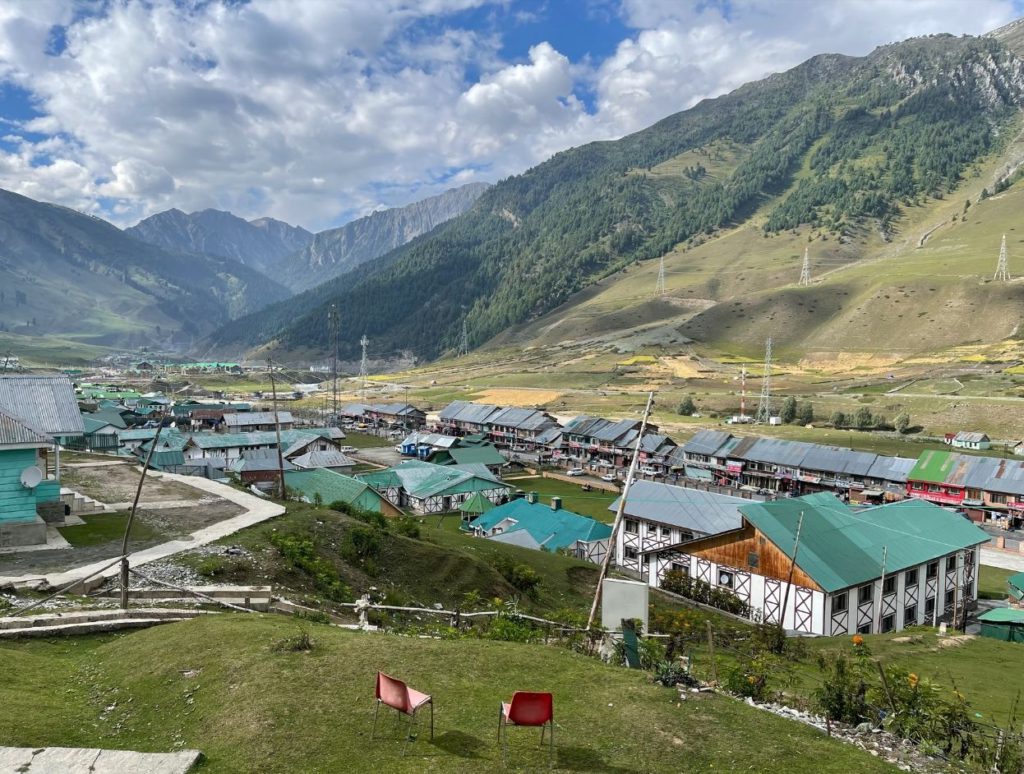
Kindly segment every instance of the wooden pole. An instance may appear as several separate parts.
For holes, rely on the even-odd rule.
[[[881,585],[877,608],[877,613],[875,617],[875,628],[877,633],[881,633],[881,626],[882,610],[885,593],[885,579],[887,555],[887,546],[883,546],[881,566]]]
[[[635,444],[631,461],[626,480],[613,523],[607,551],[601,565],[591,609],[588,618],[586,629],[591,630],[600,599],[603,581],[606,577],[611,558],[616,551],[616,539],[623,516],[626,503],[635,473],[639,457],[639,450],[650,413],[653,402],[653,392],[650,392],[648,398],[641,425]]]
[[[279,484],[278,491],[279,497],[282,501],[286,499],[286,492],[283,459],[283,450],[281,444],[280,417],[279,416],[276,389],[276,383],[274,377],[272,360],[267,359],[272,389],[272,399],[275,423],[279,476]]]
[[[709,656],[712,668],[712,680],[716,685],[718,681],[717,674],[717,662],[714,649],[713,627],[711,622],[709,619],[706,623],[707,629],[709,652]]]
[[[800,539],[804,517],[804,512],[801,510],[799,518],[795,537],[793,554],[789,570],[787,584],[784,593],[782,608],[780,612],[779,625],[780,630],[784,630],[784,619],[790,591],[792,585],[798,551],[799,549]],[[794,629],[795,627],[795,615],[794,617]]]
[[[120,565],[120,578],[121,588],[120,601],[121,609],[127,610],[128,605],[129,566],[128,557],[128,545],[130,533],[136,513],[146,475],[151,463],[163,425],[164,418],[162,415],[149,451],[145,460],[125,529],[122,542]]]

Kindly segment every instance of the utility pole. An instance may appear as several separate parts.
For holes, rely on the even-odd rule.
[[[741,386],[740,409],[740,419],[745,421],[745,403],[746,381],[747,371],[745,365],[741,367]]]
[[[875,616],[875,633],[881,633],[881,624],[883,605],[885,593],[885,580],[887,556],[887,546],[883,546],[881,565],[881,586],[878,600],[877,613]]]
[[[362,350],[359,378],[360,376],[360,390],[361,400],[365,402],[368,374],[367,348],[369,341],[365,334],[359,339]]]
[[[1002,240],[997,268],[993,278],[996,281],[1010,281],[1011,277],[1008,271],[1008,262],[1006,241],[1006,237],[1004,233]]]
[[[766,341],[766,350],[763,375],[762,380],[762,389],[755,420],[759,424],[769,424],[771,415],[771,397],[770,382],[772,350],[772,340],[770,336]]]
[[[809,254],[809,249],[805,247],[805,250],[802,267],[800,278],[798,282],[799,286],[807,286],[811,285]]]
[[[0,372],[6,372],[12,355],[9,350],[4,359],[2,369],[0,369]]]
[[[626,478],[626,482],[621,495],[609,539],[608,548],[604,555],[586,628],[591,629],[594,620],[601,595],[602,585],[607,573],[611,558],[617,549],[617,536],[623,517],[625,506],[636,471],[637,464],[639,459],[639,450],[653,403],[653,391],[649,394],[640,429],[636,439],[631,461]]]
[[[276,384],[274,377],[273,365],[272,361],[268,359],[268,366],[272,388],[272,401],[275,423],[279,476],[279,487],[278,489],[279,497],[282,501],[286,499],[286,492],[284,472],[283,452],[281,441],[280,420],[277,401]]]
[[[332,423],[337,426],[338,420],[338,363],[340,328],[340,316],[336,304],[331,304],[328,314],[328,319],[332,340],[332,366],[333,416]]]
[[[666,291],[665,269],[664,256],[661,256],[659,272],[656,285],[655,294],[658,295],[665,295]]]
[[[804,516],[804,512],[801,510],[798,522],[795,536],[793,554],[789,571],[788,578],[779,619],[779,628],[784,631],[784,619],[794,575]],[[794,630],[796,623],[796,618],[794,614]]]

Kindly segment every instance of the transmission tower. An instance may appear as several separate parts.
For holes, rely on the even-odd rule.
[[[328,321],[332,338],[332,384],[333,406],[333,422],[337,424],[338,418],[338,358],[340,331],[340,317],[336,305],[332,304],[329,310]]]
[[[809,286],[811,283],[810,271],[809,250],[805,246],[805,251],[800,278],[798,282],[799,286]]]
[[[1010,281],[1011,277],[1008,271],[1006,237],[1004,233],[1002,240],[997,268],[993,279],[997,281]]]
[[[457,352],[457,357],[463,357],[469,354],[469,342],[467,324],[467,319],[464,318],[462,325],[460,340]]]
[[[660,260],[660,266],[655,291],[656,295],[664,295],[666,291],[665,271],[664,256],[662,256]]]
[[[772,341],[770,337],[766,341],[766,350],[761,394],[760,399],[755,417],[755,422],[762,424],[769,424],[771,413],[770,377],[771,369],[771,357]]]
[[[368,376],[367,348],[369,341],[365,334],[359,339],[362,351],[360,370],[359,376],[361,385],[361,399],[365,402]]]

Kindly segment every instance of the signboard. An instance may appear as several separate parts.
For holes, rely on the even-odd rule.
[[[607,578],[603,581],[601,600],[601,619],[603,627],[611,631],[620,631],[622,619],[640,619],[643,624],[643,632],[648,632],[648,617],[649,587],[645,582]]]

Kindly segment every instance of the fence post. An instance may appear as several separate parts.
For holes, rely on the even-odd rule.
[[[890,689],[887,677],[880,661],[875,661],[879,671],[883,687],[885,693],[890,707],[893,713],[896,714],[897,710]]]
[[[713,631],[713,627],[711,622],[707,621],[707,627],[709,651],[709,657],[711,661],[712,671],[712,681],[717,685],[718,681],[717,672],[717,662],[715,657]]]

